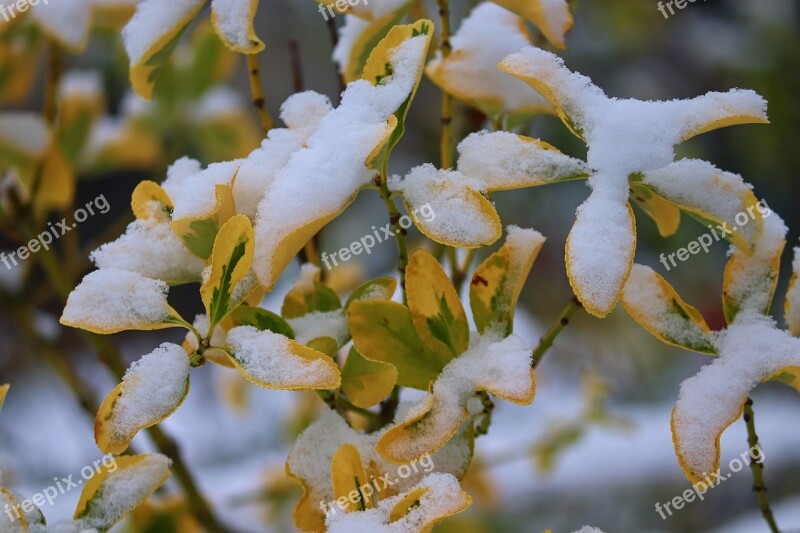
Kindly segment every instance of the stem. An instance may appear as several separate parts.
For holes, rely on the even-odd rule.
[[[407,304],[406,285],[406,270],[409,260],[409,256],[406,238],[407,231],[400,226],[401,213],[399,211],[395,202],[392,198],[389,190],[386,176],[387,172],[384,167],[379,178],[380,182],[380,195],[388,211],[394,235],[395,235],[398,249],[398,271],[400,275],[400,280],[403,298],[403,303]]]
[[[442,130],[440,144],[440,167],[443,169],[449,169],[453,167],[452,156],[452,136],[451,132],[452,114],[452,96],[446,91],[442,89],[442,96],[441,119]],[[450,41],[450,23],[449,0],[437,0],[438,9],[441,22],[441,35],[440,50],[443,60],[446,60],[452,51],[452,47]]]
[[[574,295],[570,302],[561,314],[558,320],[541,338],[539,343],[532,353],[532,360],[531,367],[535,368],[552,345],[558,336],[568,324],[577,311],[581,309],[582,305]]]
[[[57,96],[61,77],[63,70],[63,57],[59,45],[52,40],[48,40],[48,60],[46,78],[47,82],[45,88],[43,107],[43,116],[46,122],[52,126],[55,122],[57,117]]]
[[[261,122],[262,128],[265,133],[273,128],[273,122],[266,107],[265,94],[260,76],[260,69],[258,61],[258,54],[245,54],[248,68],[251,93],[252,97],[252,103],[257,112]]]
[[[753,477],[753,490],[756,494],[758,503],[760,510],[772,533],[781,533],[775,521],[774,516],[769,501],[763,473],[764,468],[763,461],[763,452],[760,460],[751,459],[750,466]],[[756,449],[760,449],[758,438],[755,427],[755,419],[752,407],[753,403],[752,399],[748,397],[744,405],[743,417],[747,428],[749,449],[752,457],[752,451]]]
[[[466,255],[462,264],[456,271],[453,276],[453,284],[458,294],[461,294],[461,289],[470,268],[476,252],[475,248],[467,249]]]

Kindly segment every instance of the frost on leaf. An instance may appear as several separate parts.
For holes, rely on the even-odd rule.
[[[516,226],[509,226],[507,239],[503,246],[478,266],[473,275],[470,285],[470,303],[474,320],[479,332],[496,329],[511,334],[513,329],[514,309],[529,272],[546,239],[538,232],[531,229],[523,229]]]
[[[415,468],[409,464],[409,476],[401,477],[397,476],[398,465],[387,461],[376,452],[375,445],[383,430],[372,434],[365,434],[350,427],[347,422],[334,411],[326,409],[297,439],[286,463],[287,476],[303,488],[304,493],[294,512],[295,523],[300,530],[320,532],[325,531],[325,515],[318,502],[333,502],[335,496],[332,475],[333,459],[343,446],[349,444],[355,448],[367,477],[376,481],[382,476],[398,481],[389,486],[379,482],[372,496],[373,502],[378,502],[409,490],[432,472],[442,472],[460,478],[465,475],[472,456],[472,435],[467,423],[441,450],[430,456],[429,461],[418,461]],[[402,413],[406,406],[402,403],[398,412]],[[337,514],[343,513],[334,505]]]
[[[633,216],[628,203],[631,176],[651,173],[672,164],[675,156],[674,146],[695,135],[720,127],[737,124],[767,122],[766,102],[753,91],[733,90],[726,93],[710,93],[688,100],[656,101],[610,98],[588,78],[568,70],[560,58],[546,51],[530,47],[508,56],[499,64],[502,70],[526,82],[551,103],[566,126],[588,145],[587,166],[593,170],[588,182],[593,194],[578,208],[577,219],[566,246],[567,270],[572,287],[589,313],[602,317],[611,312],[620,296],[632,265],[636,234]],[[692,187],[701,187],[703,183],[691,183]],[[689,195],[688,191],[680,190],[681,196]]]
[[[741,416],[744,404],[751,390],[760,383],[785,373],[800,370],[800,341],[786,332],[778,330],[771,319],[748,311],[741,316],[725,331],[720,334],[717,345],[720,356],[681,385],[679,398],[672,414],[672,428],[676,453],[688,480],[697,483],[707,476],[713,478],[719,467],[720,448],[719,442],[722,432]]]
[[[256,235],[255,270],[261,284],[271,290],[282,271],[295,255],[317,231],[342,212],[355,198],[360,189],[371,182],[376,172],[366,165],[397,137],[400,122],[396,116],[415,92],[431,36],[431,22],[421,21],[415,25],[394,27],[384,41],[394,44],[383,58],[377,51],[382,49],[380,43],[373,52],[374,63],[386,60],[380,66],[391,70],[387,76],[367,77],[376,67],[365,69],[365,78],[350,83],[342,95],[342,104],[323,117],[303,148],[295,153],[284,167],[280,169],[270,183],[259,206],[255,227]],[[428,27],[428,32],[412,36],[418,27]]]
[[[416,485],[407,491],[382,501],[374,509],[345,513],[338,512],[327,517],[326,524],[328,533],[341,533],[375,531],[390,533],[403,533],[413,531],[428,531],[435,525],[448,517],[466,510],[472,503],[471,497],[462,490],[458,481],[454,476],[444,473],[432,473],[425,477]]]
[[[532,91],[522,82],[499,70],[496,65],[507,55],[532,44],[523,19],[496,4],[485,2],[475,7],[467,18],[463,20],[457,32],[451,39],[452,51],[447,58],[443,59],[440,50],[426,68],[426,73],[432,81],[457,98],[495,119],[505,115],[514,115],[522,117],[538,113],[554,113],[553,107],[543,97]]]
[[[93,529],[105,532],[141,504],[162,485],[166,482],[170,475],[170,459],[160,454],[143,454],[139,455],[116,457],[113,470],[108,469],[105,465],[89,479],[83,489],[74,517],[78,530]]]
[[[483,187],[481,183],[453,170],[439,170],[429,163],[413,168],[403,179],[393,179],[390,183],[391,190],[401,193],[408,212],[422,233],[437,242],[452,246],[470,248],[488,245],[497,240],[501,235],[502,227],[499,217],[492,203],[481,194]],[[426,205],[434,215],[429,217],[423,216]]]
[[[156,424],[170,416],[182,403],[189,389],[189,359],[186,352],[180,346],[165,342],[157,349],[141,358],[128,369],[122,382],[106,398],[99,408],[95,423],[95,439],[99,447],[104,453],[117,454],[124,452],[138,431]]]
[[[227,339],[232,361],[245,378],[255,384],[266,388],[291,390],[330,389],[337,388],[341,382],[341,375],[338,367],[329,356],[300,344],[282,335],[267,330],[261,331],[252,326],[237,326],[228,331]]]
[[[565,155],[552,146],[540,140],[503,131],[493,132],[482,131],[470,134],[458,146],[458,170],[468,177],[481,183],[483,189],[490,191],[497,191],[530,187],[564,181],[584,179],[590,175],[590,171],[584,162]]]
[[[644,172],[642,183],[670,202],[702,220],[730,230],[730,232],[718,229],[717,231],[737,246],[751,252],[763,229],[762,212],[763,208],[759,205],[750,185],[744,182],[741,176],[723,171],[702,160],[682,159],[660,169]],[[747,223],[737,222],[736,217],[740,213],[747,215]]]
[[[715,354],[714,338],[707,324],[698,310],[684,302],[664,278],[648,267],[636,264],[632,269],[622,296],[622,303],[631,316],[643,327],[663,342],[676,346],[708,354]]]
[[[147,330],[173,327],[177,314],[167,303],[168,285],[162,281],[147,278],[135,272],[113,269],[101,269],[88,274],[69,296],[60,321],[62,324],[98,333],[108,334],[130,329]]]
[[[236,52],[252,54],[259,52],[264,49],[264,43],[259,39],[254,30],[253,23],[259,4],[259,0],[212,0],[211,5],[212,12],[211,19],[215,30],[224,44]]]
[[[531,359],[531,350],[520,337],[511,336],[504,339],[493,332],[471,339],[469,349],[448,363],[433,384],[429,393],[407,412],[397,425],[389,429],[379,440],[377,447],[382,456],[393,462],[405,462],[435,451],[443,446],[457,431],[461,423],[468,417],[467,401],[479,391],[486,391],[508,401],[521,404],[529,404],[533,399],[535,388]]]

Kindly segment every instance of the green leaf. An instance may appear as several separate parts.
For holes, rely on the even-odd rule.
[[[251,326],[255,327],[261,331],[268,330],[285,336],[291,339],[295,339],[295,333],[289,324],[280,316],[268,310],[262,308],[243,305],[237,308],[232,312],[231,317],[235,326]]]
[[[368,408],[377,404],[390,394],[398,379],[398,371],[393,365],[380,361],[373,361],[366,358],[353,346],[350,351],[342,371],[342,382],[341,389],[356,406],[363,408]]]

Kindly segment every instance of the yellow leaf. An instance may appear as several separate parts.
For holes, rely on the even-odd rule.
[[[421,487],[410,491],[403,496],[394,506],[390,514],[390,522],[396,522],[408,514],[410,510],[420,505],[420,499],[430,490],[426,487]]]
[[[631,184],[631,193],[630,197],[642,210],[646,214],[656,223],[659,233],[661,237],[668,237],[674,234],[678,229],[680,222],[680,209],[670,202],[652,191],[644,185],[638,184]]]
[[[152,96],[159,70],[168,59],[186,28],[203,6],[206,0],[191,0],[178,4],[167,6],[158,0],[147,0],[137,6],[137,11],[123,31],[123,35],[130,62],[130,81],[135,92],[140,96],[149,100]],[[160,22],[156,27],[152,23],[154,18]]]
[[[239,306],[255,287],[255,279],[246,280],[252,264],[255,242],[253,228],[249,219],[243,215],[236,215],[226,221],[219,231],[215,239],[214,246],[209,262],[211,272],[201,285],[200,291],[211,329],[237,307]]]
[[[306,346],[314,350],[325,354],[332,358],[335,358],[337,354],[339,346],[336,340],[330,337],[323,336],[314,338],[305,343]]]
[[[409,309],[414,326],[423,342],[428,348],[437,353],[444,364],[465,351],[469,344],[469,327],[464,309],[452,284],[439,263],[431,254],[423,250],[418,250],[411,255],[406,271],[406,286]]]
[[[54,145],[48,152],[42,162],[40,182],[36,185],[36,190],[33,200],[33,208],[35,216],[39,219],[43,218],[51,211],[58,211],[65,210],[72,205],[75,193],[75,175],[69,163],[61,150]]]
[[[634,320],[661,341],[674,346],[712,355],[717,354],[713,336],[709,327],[699,311],[683,301],[670,284],[661,276],[648,267],[636,264],[632,269],[621,299],[623,305]]]
[[[136,218],[140,220],[148,220],[152,218],[162,219],[168,219],[173,206],[172,201],[162,187],[153,181],[146,180],[140,182],[133,191],[131,201],[131,208]]]
[[[498,4],[520,15],[532,23],[538,28],[551,44],[560,49],[565,49],[566,45],[564,40],[565,36],[571,29],[573,25],[573,18],[566,0],[556,0],[555,2],[546,0],[493,0]]]
[[[0,83],[0,104],[19,104],[29,95],[38,70],[38,65],[36,61],[30,61],[31,57],[37,57],[40,49],[40,34],[35,29],[28,25],[16,25],[7,29],[4,21],[0,20]],[[12,23],[20,18],[11,19]]]
[[[334,500],[346,499],[347,503],[341,511],[348,512],[361,511],[375,507],[369,494],[364,494],[362,487],[368,485],[369,481],[365,472],[358,449],[353,444],[344,444],[337,451],[332,460],[331,469]],[[354,491],[357,496],[351,499]]]
[[[486,329],[499,327],[508,334],[512,332],[515,306],[530,270],[546,239],[541,234],[532,230],[524,230],[513,226],[508,229],[509,233],[505,244],[478,267],[473,275],[470,285],[470,302],[474,321],[479,332],[483,333]]]
[[[363,284],[354,290],[348,298],[343,308],[347,310],[353,302],[357,301],[374,299],[385,300],[390,300],[396,291],[397,283],[396,279],[392,277],[381,277],[369,281]]]
[[[171,461],[161,454],[143,454],[139,455],[115,457],[112,465],[103,465],[85,484],[73,518],[84,528],[95,528],[99,530],[108,530],[142,503],[160,487],[164,484],[171,474],[169,467]]]
[[[253,25],[253,21],[258,10],[259,0],[246,0],[246,11],[242,9],[242,2],[238,0],[212,0],[212,9],[211,20],[215,30],[222,42],[232,50],[240,53],[251,54],[258,53],[264,49],[264,44],[257,36]]]
[[[407,13],[409,2],[400,8],[378,19],[364,22],[347,20],[346,26],[353,24],[360,30],[358,35],[348,52],[348,59],[345,65],[342,65],[342,74],[345,84],[361,78],[364,67],[371,52],[387,33],[403,19]],[[321,3],[326,4],[328,0],[316,0]]]
[[[8,392],[10,388],[10,384],[2,384],[4,385],[0,385],[0,410],[2,410],[3,405]]]
[[[380,361],[373,361],[366,358],[353,346],[350,351],[342,371],[342,382],[341,389],[352,403],[361,408],[368,408],[379,403],[390,394],[397,381],[398,371],[393,365]]]
[[[172,221],[171,226],[176,235],[182,240],[189,250],[201,258],[206,259],[211,255],[217,234],[225,222],[236,214],[234,201],[231,189],[228,185],[219,184],[215,186],[216,208],[209,214],[204,216],[183,218]]]

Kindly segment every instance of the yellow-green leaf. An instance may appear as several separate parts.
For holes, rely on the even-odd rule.
[[[173,207],[173,203],[162,187],[153,181],[146,180],[139,183],[133,191],[131,201],[131,208],[136,218],[140,220],[146,220],[154,218],[168,220]]]
[[[236,215],[228,220],[221,228],[215,240],[214,248],[209,261],[211,272],[200,288],[201,295],[211,328],[220,322],[232,311],[241,304],[255,287],[256,283],[252,276],[247,279],[252,263],[255,244],[255,239],[252,224],[245,215]]]
[[[411,256],[406,271],[406,285],[408,304],[414,327],[425,345],[431,350],[438,354],[444,363],[464,352],[469,344],[469,326],[463,307],[453,286],[440,264],[430,253],[419,249]]]
[[[231,189],[228,185],[215,185],[216,208],[208,215],[196,217],[189,217],[172,221],[171,226],[176,235],[180,238],[191,252],[204,259],[208,259],[212,252],[217,234],[224,223],[236,213],[234,201]]]
[[[388,396],[397,382],[398,372],[394,366],[388,363],[380,361],[373,361],[366,358],[353,346],[350,351],[342,371],[342,382],[341,389],[357,407],[368,408],[375,405]]]
[[[381,300],[364,300],[353,302],[348,311],[348,324],[356,347],[367,359],[389,363],[397,369],[399,385],[427,391],[429,385],[441,372],[447,361],[426,347],[415,330],[408,309],[396,302]]]
[[[481,264],[475,271],[470,286],[470,303],[474,320],[479,332],[483,333],[486,329],[498,327],[505,331],[508,336],[513,330],[514,309],[529,272],[545,240],[541,234],[533,230],[526,230],[513,226],[508,228],[508,236],[504,245]]]
[[[337,451],[333,457],[331,467],[333,494],[333,500],[344,498],[347,502],[344,508],[336,510],[343,512],[363,511],[374,507],[372,499],[362,491],[362,487],[367,485],[371,482],[367,477],[358,449],[352,444],[343,444]],[[354,498],[350,498],[352,491],[355,491]]]
[[[651,218],[656,223],[660,236],[664,237],[668,237],[674,234],[678,229],[680,222],[680,209],[642,184],[636,183],[631,184],[631,192],[630,196],[631,202],[641,208],[643,212]]]
[[[326,312],[338,310],[342,307],[339,297],[334,291],[322,283],[319,268],[308,264],[303,266],[300,277],[294,286],[287,294],[282,305],[281,314],[286,319],[298,318],[313,312]]]
[[[375,299],[386,300],[390,300],[396,290],[397,282],[395,278],[389,277],[381,277],[369,281],[363,284],[354,290],[348,298],[343,308],[347,310],[354,301]]]
[[[240,305],[231,313],[231,317],[235,326],[252,326],[261,331],[268,330],[285,336],[291,339],[295,339],[295,334],[289,323],[277,314],[263,308],[244,305]]]
[[[74,516],[80,528],[95,529],[106,531],[141,504],[160,487],[164,484],[171,474],[169,467],[171,462],[166,456],[159,454],[142,454],[138,455],[115,457],[110,465],[103,462],[102,466],[86,483],[82,491]]]

